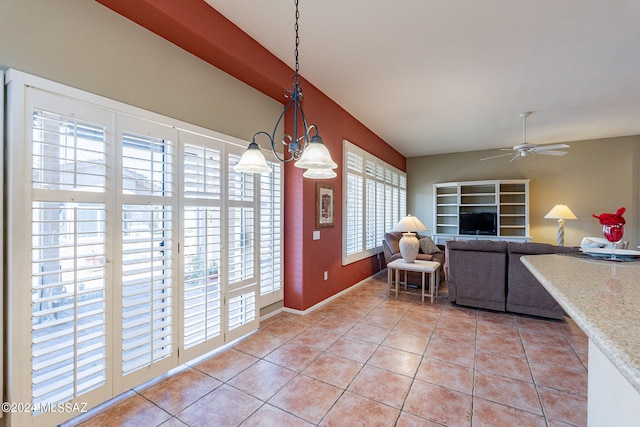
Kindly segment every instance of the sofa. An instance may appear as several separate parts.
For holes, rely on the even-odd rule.
[[[525,255],[571,253],[579,252],[577,247],[563,247],[540,243],[522,243],[484,240],[448,241],[446,245],[447,273],[447,284],[450,301],[461,305],[500,311],[506,311],[555,319],[563,319],[565,313],[561,307],[523,264],[519,259]]]
[[[445,260],[445,245],[435,245],[430,237],[418,235],[421,247],[416,259],[420,260],[440,262],[444,272]],[[399,247],[399,243],[403,233],[399,232],[389,232],[384,235],[382,244],[384,253],[385,265],[397,259],[402,259]],[[407,280],[409,284],[421,285],[421,273],[415,272],[407,272]],[[439,277],[444,278],[444,274]]]

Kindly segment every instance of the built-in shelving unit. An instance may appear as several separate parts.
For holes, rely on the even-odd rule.
[[[491,180],[489,181],[476,181],[441,183],[434,185],[434,219],[435,229],[434,238],[440,243],[454,239],[478,239],[524,241],[529,241],[529,180]],[[496,235],[483,235],[461,234],[459,229],[460,213],[496,213]]]

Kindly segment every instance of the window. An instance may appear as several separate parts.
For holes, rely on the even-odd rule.
[[[8,282],[10,291],[8,315],[12,329],[26,332],[10,335],[9,378],[11,401],[30,402],[44,408],[70,402],[88,402],[87,409],[258,328],[260,307],[282,299],[282,167],[276,162],[270,175],[237,174],[232,170],[246,146],[245,142],[11,70],[10,75],[8,198]],[[12,422],[21,425],[57,425],[77,414],[46,411],[12,414]],[[265,153],[271,163],[276,159]]]
[[[345,140],[343,150],[345,168],[343,188],[345,189],[345,207],[343,215],[343,265],[360,260],[380,252],[384,233],[392,228],[406,213],[406,174],[400,171],[362,149]]]
[[[31,333],[31,362],[32,402],[39,406],[46,403],[56,404],[75,399],[107,383],[106,289],[106,168],[108,148],[104,123],[91,122],[100,115],[88,110],[84,119],[81,114],[71,117],[34,108],[30,117],[32,160],[31,177],[32,199],[30,212],[24,214],[31,218],[30,237],[32,245],[31,254],[24,254],[31,262],[31,308],[23,307],[26,313],[30,313]]]
[[[274,173],[260,175],[260,285],[261,307],[275,302],[282,299],[282,259],[280,255],[282,251],[282,223],[283,219],[282,210],[282,164],[278,162],[268,162]]]

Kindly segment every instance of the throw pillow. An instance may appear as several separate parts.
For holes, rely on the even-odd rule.
[[[430,237],[423,237],[419,239],[420,252],[426,254],[432,254],[436,253],[441,252],[440,248],[437,247],[437,246]]]

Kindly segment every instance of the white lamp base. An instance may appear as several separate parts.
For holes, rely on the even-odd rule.
[[[404,261],[408,263],[414,263],[419,251],[419,241],[415,233],[407,232],[408,233],[403,233],[403,237],[399,241],[400,252]]]
[[[558,219],[557,243],[557,246],[564,246],[564,226],[565,220],[563,219]]]

